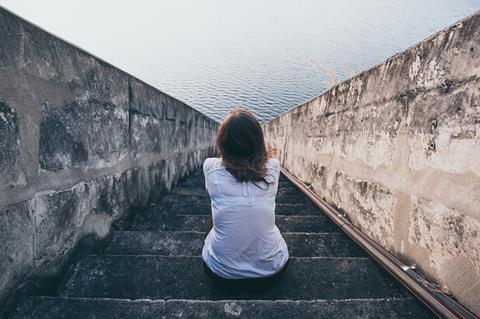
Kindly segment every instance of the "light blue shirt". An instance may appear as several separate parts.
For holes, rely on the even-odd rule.
[[[285,241],[275,223],[275,200],[280,172],[280,166],[278,160],[271,157],[266,164],[268,173],[265,180],[275,182],[269,185],[264,182],[254,182],[261,187],[258,187],[251,182],[238,182],[231,173],[224,168],[220,158],[209,158],[204,161],[203,170],[205,177],[205,185],[211,199],[213,227],[205,239],[202,255],[204,261],[214,273],[222,277],[232,279],[264,277],[270,276],[281,270],[289,258],[288,250]]]

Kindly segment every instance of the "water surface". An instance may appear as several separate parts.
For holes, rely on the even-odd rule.
[[[331,1],[309,0],[244,0],[240,1],[210,0],[140,1],[86,0],[78,2],[59,0],[30,1],[26,0],[0,0],[0,4],[56,34],[78,45],[218,120],[231,108],[240,106],[248,108],[262,120],[267,120],[321,93],[336,83],[385,59],[464,17],[480,9],[480,0],[339,0]]]

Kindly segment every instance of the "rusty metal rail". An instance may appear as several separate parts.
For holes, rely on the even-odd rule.
[[[458,303],[442,291],[438,289],[418,274],[413,271],[413,268],[404,264],[397,258],[391,254],[369,237],[362,232],[355,226],[343,215],[313,192],[309,188],[306,184],[295,177],[282,167],[282,173],[312,201],[359,246],[367,253],[383,268],[414,295],[417,299],[432,311],[436,315],[440,318],[457,319],[480,319],[480,318]]]

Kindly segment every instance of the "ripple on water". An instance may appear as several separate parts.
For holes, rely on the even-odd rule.
[[[127,69],[167,93],[183,101],[216,120],[221,120],[230,109],[241,106],[249,109],[263,122],[323,92],[336,83],[400,51],[479,9],[480,0],[394,0],[390,1],[374,0],[353,2],[346,0],[328,1],[304,0],[301,5],[296,1],[260,1],[246,0],[223,5],[231,9],[223,11],[221,17],[213,13],[208,19],[190,15],[192,27],[180,41],[169,43],[170,48],[162,41],[148,42],[156,56],[143,59],[128,59],[128,52],[122,51],[117,54],[127,54],[124,60]],[[217,8],[220,4],[212,0],[206,0],[202,5],[191,2],[192,6]],[[159,30],[172,28],[159,20]],[[175,33],[178,38],[183,33]]]

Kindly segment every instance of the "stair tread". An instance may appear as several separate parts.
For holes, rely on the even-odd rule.
[[[38,297],[29,297],[17,306],[10,318],[15,319],[33,319],[68,318],[73,319],[106,318],[169,318],[173,317],[192,318],[227,318],[225,317],[266,319],[285,318],[323,319],[340,318],[386,318],[395,319],[414,318],[432,318],[434,317],[413,298],[393,298],[369,299],[295,301],[289,300],[256,300],[252,301],[240,300],[223,300],[219,301],[205,300],[134,300],[99,298],[98,299],[80,298]]]
[[[103,253],[117,255],[130,255],[139,254],[172,256],[176,255],[181,256],[201,256],[205,233],[201,232],[194,232],[188,231],[184,232],[176,231],[159,232],[151,231],[117,231],[113,233],[111,241]],[[359,257],[365,255],[351,240],[342,233],[282,233],[285,239],[287,244],[290,256],[297,257]]]
[[[114,231],[102,254],[84,256],[72,268],[58,297],[31,296],[20,301],[9,318],[168,318],[173,317],[196,318],[359,318],[430,318],[434,316],[362,251],[296,187],[281,174],[276,204],[276,223],[287,243],[291,257],[286,271],[277,283],[267,291],[225,291],[215,286],[204,270],[200,254],[211,209],[201,170],[196,170],[159,201],[147,207],[131,209],[132,217],[125,231]]]
[[[161,231],[171,231],[175,230],[184,231],[206,231],[209,219],[209,215],[172,215],[145,211],[134,216],[127,228],[128,230]],[[320,215],[276,215],[276,224],[281,232],[340,232],[341,230],[326,216],[322,214]]]
[[[391,278],[370,259],[361,257],[349,258],[290,258],[289,264],[284,274],[274,287],[264,292],[233,293],[224,291],[216,287],[204,271],[201,257],[130,256],[89,255],[81,259],[75,266],[60,296],[69,297],[101,297],[139,299],[145,298],[154,299],[211,299],[215,300],[228,299],[291,299],[295,300],[365,298],[395,297],[402,296],[405,292]]]

